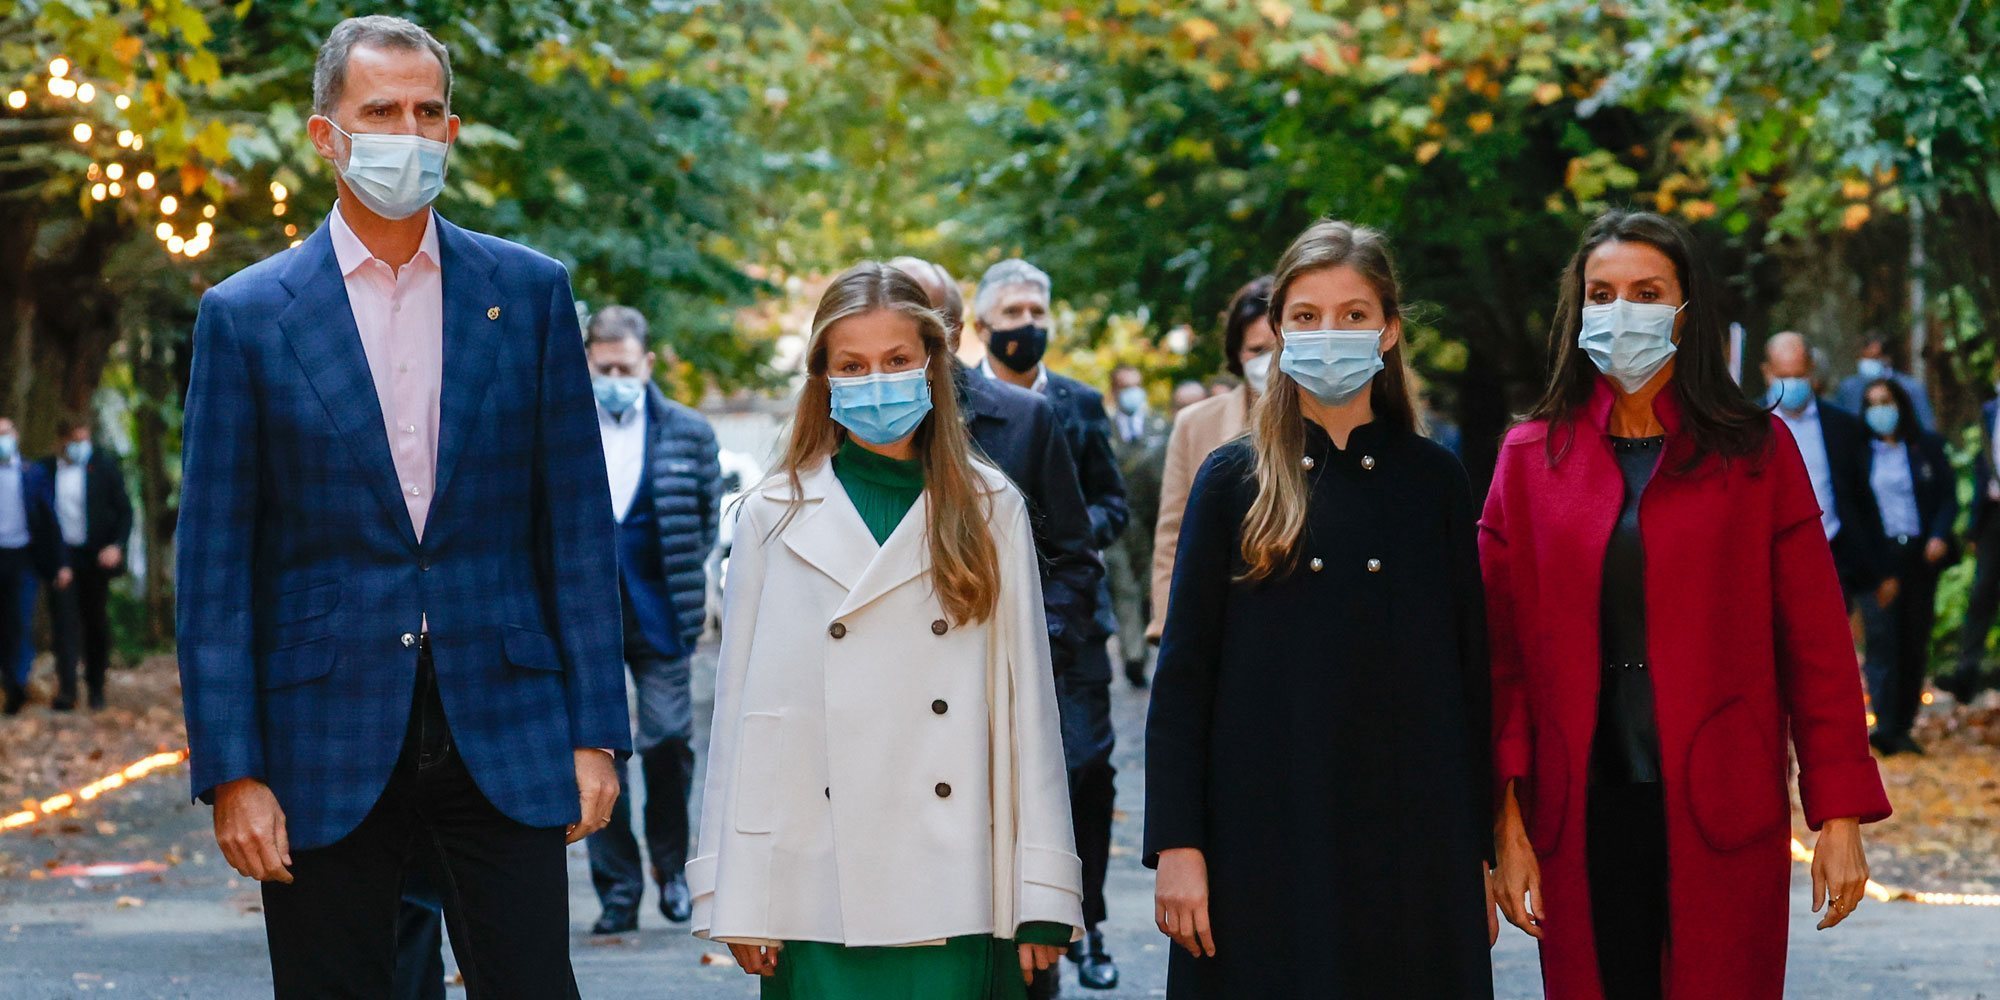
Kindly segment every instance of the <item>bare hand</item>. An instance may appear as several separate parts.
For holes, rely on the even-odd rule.
[[[1160,930],[1195,957],[1215,957],[1216,949],[1209,920],[1209,884],[1204,853],[1197,848],[1177,848],[1161,852],[1156,877],[1156,923]]]
[[[1890,578],[1883,581],[1876,590],[1875,597],[1878,607],[1887,608],[1894,603],[1899,593],[1899,582],[1894,578]]]
[[[218,786],[214,796],[213,822],[217,843],[229,865],[240,874],[264,882],[293,883],[293,877],[288,869],[292,862],[284,814],[269,786],[254,778],[243,778]]]
[[[1482,881],[1486,890],[1486,903],[1485,907],[1489,933],[1489,949],[1497,944],[1500,921],[1498,913],[1493,869],[1482,861]]]
[[[580,748],[573,751],[576,777],[580,798],[580,821],[569,825],[566,831],[566,843],[573,844],[606,827],[620,792],[618,777],[613,756],[600,749]]]
[[[730,943],[728,946],[736,962],[743,971],[748,974],[767,977],[774,975],[780,949],[775,946]]]
[[[97,561],[102,569],[115,569],[122,561],[122,550],[119,546],[113,545],[106,547],[99,552]]]
[[[1541,924],[1545,917],[1541,891],[1539,863],[1526,830],[1511,783],[1504,795],[1501,817],[1496,825],[1495,840],[1499,865],[1493,880],[1495,897],[1500,910],[1509,922],[1538,941],[1543,937]]]
[[[1813,888],[1812,912],[1819,912],[1825,903],[1827,911],[1816,929],[1824,930],[1839,924],[1856,909],[1865,897],[1869,874],[1858,818],[1851,817],[1827,821],[1816,844],[1811,869]]]
[[[1024,983],[1032,983],[1036,973],[1054,967],[1060,960],[1065,950],[1062,946],[1022,943],[1018,945],[1020,967]]]
[[[1948,546],[1944,539],[1932,538],[1927,542],[1924,552],[1926,563],[1935,564],[1943,560],[1948,555]]]
[[[67,589],[74,580],[74,571],[68,567],[60,568],[54,579],[54,587],[59,590]]]

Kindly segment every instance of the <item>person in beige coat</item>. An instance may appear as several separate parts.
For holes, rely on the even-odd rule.
[[[871,262],[838,278],[819,308],[791,443],[778,471],[743,499],[726,587],[708,773],[697,855],[687,864],[696,936],[728,943],[745,970],[765,976],[764,997],[918,996],[970,1000],[1018,994],[1025,974],[1053,964],[1082,925],[1080,864],[1074,845],[1044,612],[1025,501],[1002,473],[973,458],[956,408],[941,323],[913,279]]]
[[[1170,433],[1161,484],[1151,567],[1151,614],[1146,637],[1156,643],[1163,633],[1169,591],[1185,506],[1196,472],[1210,452],[1247,432],[1251,409],[1267,379],[1278,343],[1265,319],[1273,279],[1267,274],[1245,285],[1234,295],[1226,314],[1224,356],[1229,372],[1245,379],[1245,383],[1221,395],[1190,404],[1177,414]]]

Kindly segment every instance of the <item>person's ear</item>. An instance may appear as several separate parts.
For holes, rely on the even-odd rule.
[[[337,163],[337,152],[335,146],[337,135],[332,122],[326,116],[315,114],[308,119],[307,124],[308,135],[316,152],[330,163]]]
[[[461,125],[461,119],[455,114],[450,114],[447,120],[447,133],[446,140],[447,144],[454,144],[458,136]]]
[[[1399,316],[1389,319],[1381,336],[1380,347],[1381,352],[1386,354],[1400,343],[1402,330],[1402,324]]]

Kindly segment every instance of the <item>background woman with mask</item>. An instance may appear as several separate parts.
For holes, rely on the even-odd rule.
[[[1491,996],[1490,936],[1497,927],[1484,882],[1491,804],[1487,776],[1488,673],[1473,508],[1465,474],[1448,451],[1418,435],[1403,354],[1398,284],[1379,232],[1325,220],[1304,231],[1278,263],[1269,318],[1283,345],[1248,437],[1223,446],[1202,464],[1188,503],[1148,723],[1145,864],[1157,868],[1156,919],[1173,941],[1168,990],[1170,998],[1314,997],[1455,1000]]]
[[[1592,224],[1565,272],[1550,341],[1555,377],[1534,412],[1505,438],[1479,534],[1492,637],[1496,777],[1501,794],[1495,895],[1509,920],[1540,941],[1546,990],[1552,1000],[1706,997],[1776,1000],[1783,994],[1789,878],[1786,733],[1795,745],[1806,819],[1820,834],[1811,876],[1822,929],[1839,923],[1859,904],[1868,875],[1858,825],[1887,817],[1890,808],[1865,739],[1859,684],[1838,582],[1805,465],[1787,430],[1743,398],[1727,371],[1720,289],[1680,224],[1653,214],[1612,212]]]
[[[727,942],[743,970],[763,977],[763,997],[821,1000],[978,1000],[1023,996],[1027,976],[1055,963],[1082,923],[1079,880],[1036,559],[1023,499],[999,472],[973,459],[955,398],[943,324],[912,277],[883,265],[864,262],[835,279],[820,303],[807,351],[808,373],[780,469],[743,500],[727,587],[699,855],[687,864],[697,936]]]
[[[1224,356],[1227,371],[1244,379],[1244,384],[1215,397],[1189,405],[1175,417],[1168,443],[1155,530],[1151,578],[1151,616],[1146,637],[1157,642],[1162,633],[1183,515],[1196,470],[1213,450],[1243,434],[1248,425],[1252,408],[1268,381],[1276,356],[1277,338],[1265,321],[1273,278],[1267,274],[1245,285],[1235,293],[1225,313]]]
[[[1947,458],[1943,438],[1924,429],[1913,400],[1898,381],[1885,376],[1865,386],[1863,418],[1870,432],[1869,479],[1900,586],[1895,600],[1885,607],[1873,601],[1859,601],[1866,631],[1866,674],[1876,721],[1870,742],[1885,755],[1923,752],[1910,736],[1928,669],[1938,575],[1951,562],[1957,509],[1956,478]]]

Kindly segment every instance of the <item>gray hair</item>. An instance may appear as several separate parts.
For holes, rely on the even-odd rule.
[[[1049,274],[1020,258],[1010,258],[994,264],[982,275],[975,295],[974,316],[983,321],[994,304],[1001,290],[1014,285],[1029,285],[1036,288],[1045,296],[1052,295],[1052,283]]]
[[[384,15],[371,15],[346,19],[336,26],[319,50],[312,79],[313,113],[328,116],[343,97],[351,53],[357,46],[397,51],[426,51],[436,57],[442,67],[446,105],[449,106],[453,83],[453,72],[449,53],[445,46],[425,29],[406,19]]]
[[[586,344],[602,344],[615,343],[631,340],[637,342],[642,350],[649,349],[649,326],[643,314],[631,307],[620,305],[606,305],[591,316],[586,331]]]

